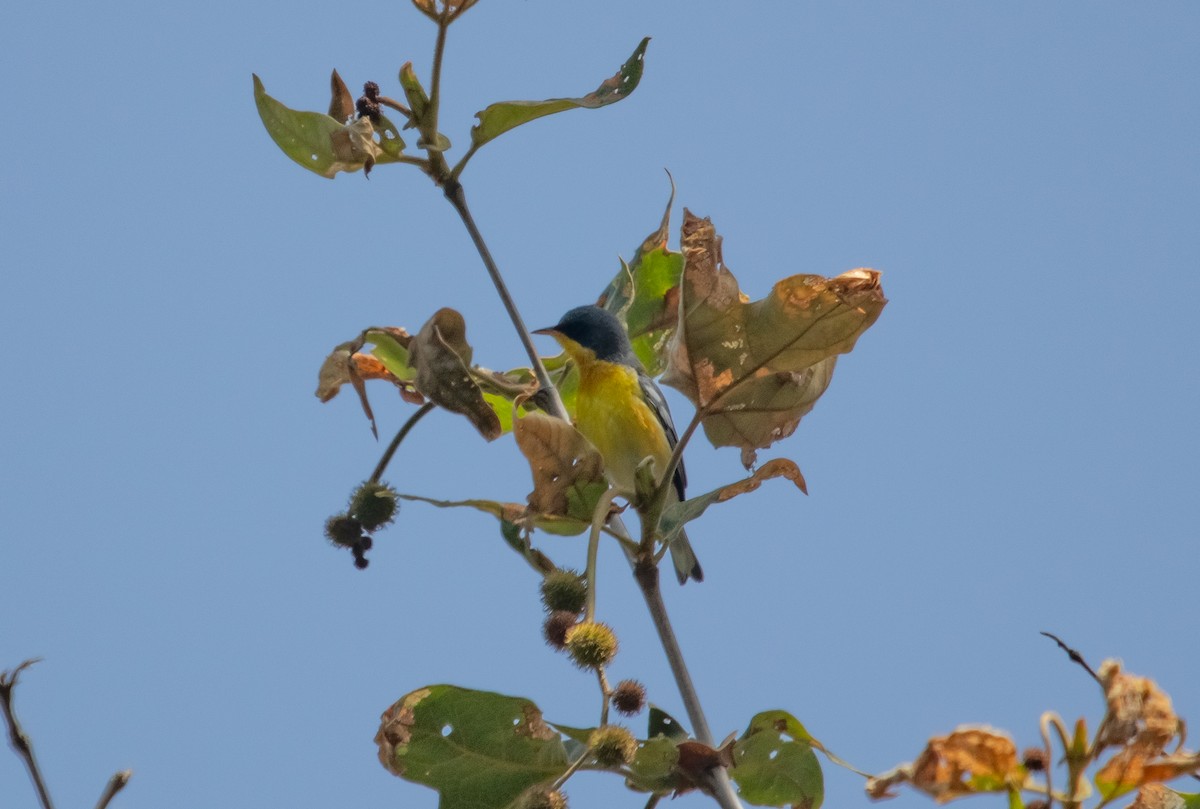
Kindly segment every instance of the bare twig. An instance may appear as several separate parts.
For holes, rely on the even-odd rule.
[[[1102,685],[1100,678],[1078,651],[1066,645],[1062,640],[1052,633],[1042,631],[1040,634],[1052,640],[1065,652],[1066,652],[1071,660],[1079,665],[1098,683]]]
[[[566,420],[567,414],[557,390],[553,385],[532,341],[532,337],[519,313],[496,264],[470,212],[462,185],[456,180],[448,180],[443,187],[445,196],[459,214],[479,254],[528,356],[539,384],[549,394],[550,414]]]
[[[39,797],[43,809],[53,809],[53,804],[37,763],[30,740],[23,730],[15,714],[13,706],[13,696],[21,671],[40,661],[40,658],[32,658],[24,661],[13,670],[0,672],[0,706],[2,706],[9,732],[10,742],[13,748],[24,761]]]
[[[112,776],[107,784],[105,789],[98,802],[95,809],[106,809],[113,797],[127,785],[132,775],[132,770],[124,770],[116,773]]]
[[[379,482],[387,467],[401,443],[417,422],[436,406],[431,402],[426,402],[404,423],[383,454],[372,474],[369,481],[375,483]]]

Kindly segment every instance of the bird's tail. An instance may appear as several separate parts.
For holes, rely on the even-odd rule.
[[[681,532],[671,541],[670,551],[676,574],[680,584],[685,584],[690,577],[698,582],[703,581],[703,571],[685,532]]]

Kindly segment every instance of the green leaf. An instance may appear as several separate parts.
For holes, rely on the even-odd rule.
[[[630,788],[641,791],[661,794],[675,790],[680,784],[677,768],[679,757],[679,749],[676,742],[664,736],[657,736],[639,744],[638,751],[627,772],[626,783]]]
[[[422,134],[417,146],[422,149],[439,152],[448,150],[451,146],[450,140],[440,132],[429,133],[429,119],[433,112],[428,95],[412,67],[412,62],[407,62],[402,67],[398,77],[411,109],[413,123]]]
[[[559,98],[540,101],[511,101],[492,104],[477,114],[479,123],[472,128],[471,134],[474,147],[479,147],[513,128],[547,115],[578,108],[594,109],[622,100],[635,90],[642,77],[644,54],[649,41],[648,37],[643,39],[631,56],[616,74],[602,83],[593,93],[577,98]]]
[[[661,735],[675,742],[685,741],[689,738],[688,733],[676,719],[655,705],[649,705],[648,736],[653,738]]]
[[[1200,793],[1184,793],[1171,790],[1184,801],[1183,805],[1184,809],[1200,809]]]
[[[354,172],[367,166],[366,155],[347,151],[346,142],[351,136],[350,126],[357,124],[356,134],[366,128],[357,122],[348,125],[323,113],[293,110],[268,95],[260,78],[253,75],[255,101],[261,119],[270,136],[285,154],[301,166],[321,176],[332,179],[338,172]],[[378,153],[371,157],[372,164],[397,162],[405,146],[396,126],[381,114],[379,126],[372,126],[367,135],[372,138]]]
[[[823,776],[808,733],[800,722],[787,712],[776,710],[760,713],[753,718],[748,728],[734,746],[735,765],[730,771],[731,778],[737,783],[741,797],[750,803],[768,806],[796,805],[816,809],[823,801]]]
[[[378,358],[397,379],[409,382],[415,381],[418,372],[410,363],[409,343],[412,338],[398,329],[369,328],[363,332],[363,341],[374,345],[371,354]]]
[[[702,495],[669,505],[664,511],[661,520],[661,529],[663,533],[663,542],[669,545],[683,530],[684,525],[702,515],[710,505],[728,500],[738,495],[755,490],[766,480],[781,477],[790,480],[802,491],[807,493],[804,479],[795,463],[786,459],[773,459],[762,465],[749,477],[737,482],[723,486]]]
[[[381,761],[388,770],[404,779],[434,788],[440,794],[439,809],[503,809],[528,788],[552,780],[564,772],[569,762],[561,736],[544,721],[537,705],[526,699],[446,685],[436,685],[412,691],[385,712],[376,738]]]
[[[658,229],[642,241],[629,264],[622,261],[621,268],[600,297],[601,305],[624,322],[635,352],[650,376],[658,376],[666,366],[668,341],[675,328],[678,318],[678,289],[684,265],[683,254],[666,249],[675,188],[672,181],[671,193]]]

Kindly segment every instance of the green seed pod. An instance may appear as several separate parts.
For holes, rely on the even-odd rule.
[[[587,585],[583,577],[574,570],[558,569],[545,576],[541,584],[541,599],[546,609],[551,612],[564,611],[577,614],[583,611],[587,596]]]
[[[624,727],[613,725],[608,725],[595,729],[589,738],[588,744],[597,763],[602,767],[617,767],[631,763],[637,752],[637,742],[632,733]]]
[[[394,520],[398,507],[396,491],[386,484],[380,483],[364,482],[352,494],[349,507],[350,514],[361,523],[366,530],[373,531],[390,523]]]
[[[347,514],[338,514],[328,518],[324,527],[325,536],[335,545],[342,547],[352,548],[358,545],[362,537],[362,525],[355,519]]]
[[[592,621],[577,624],[568,629],[565,638],[566,648],[574,663],[581,668],[595,669],[608,664],[614,657],[618,649],[618,641],[612,629],[605,624]]]

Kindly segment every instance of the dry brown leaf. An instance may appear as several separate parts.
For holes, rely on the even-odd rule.
[[[534,411],[514,420],[513,431],[519,449],[529,462],[534,480],[534,490],[528,497],[530,510],[538,514],[571,517],[587,522],[592,520],[592,512],[599,497],[608,487],[600,454],[569,422]],[[519,410],[519,401],[513,408]]]
[[[1107,713],[1097,734],[1097,744],[1101,746],[1129,744],[1139,749],[1147,756],[1153,756],[1162,752],[1179,733],[1181,725],[1168,695],[1150,679],[1125,673],[1118,660],[1107,660],[1099,667],[1098,676],[1105,691]]]
[[[721,242],[710,220],[698,218],[686,210],[680,245],[687,261],[683,273],[680,322],[671,343],[668,372],[662,380],[685,393],[699,408],[708,410],[703,422],[707,437],[715,445],[742,447],[744,463],[753,464],[753,452],[789,435],[829,385],[837,356],[850,351],[861,334],[874,323],[886,303],[876,271],[862,268],[831,278],[814,275],[795,275],[778,282],[767,297],[751,303],[721,258]]]
[[[410,362],[416,369],[415,387],[433,402],[444,409],[466,416],[489,442],[502,434],[500,420],[485,400],[479,387],[473,380],[468,369],[473,354],[465,338],[466,327],[462,315],[453,309],[442,308],[431,317],[409,344]]]
[[[1185,802],[1183,798],[1173,791],[1159,784],[1149,784],[1140,788],[1135,800],[1127,809],[1183,809]]]
[[[1012,741],[1005,735],[993,729],[984,727],[963,727],[946,736],[932,738],[916,761],[870,779],[866,787],[869,796],[876,799],[893,796],[890,787],[907,781],[942,803],[967,795],[1004,790],[1013,784],[1022,785],[1025,776]]]

